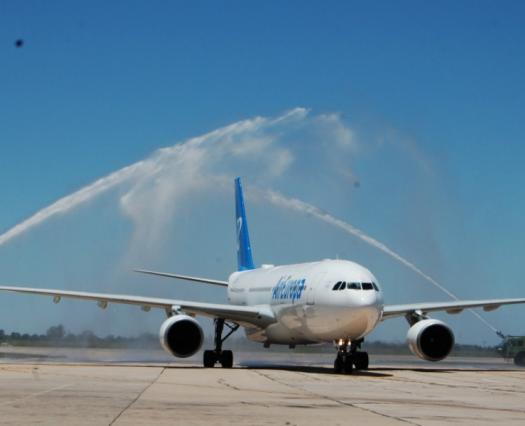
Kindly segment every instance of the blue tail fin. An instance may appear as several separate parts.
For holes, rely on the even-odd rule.
[[[236,219],[237,243],[237,251],[238,269],[239,271],[255,269],[253,261],[248,228],[246,217],[243,195],[241,181],[239,177],[235,179]]]

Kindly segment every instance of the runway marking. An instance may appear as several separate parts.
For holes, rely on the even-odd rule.
[[[71,384],[62,385],[57,387],[52,388],[44,391],[37,392],[15,400],[2,402],[1,401],[0,406],[8,405],[20,402],[25,400],[43,395],[59,390],[64,389],[64,388],[73,386],[72,382]]]
[[[147,385],[133,400],[119,412],[117,416],[110,422],[108,426],[110,426],[114,424],[134,403],[138,401],[143,394],[153,385],[158,381],[165,371],[166,369],[164,366],[152,382]]]

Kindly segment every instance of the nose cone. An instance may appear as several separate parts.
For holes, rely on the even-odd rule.
[[[381,314],[380,297],[378,297],[379,293],[374,290],[371,291],[359,290],[357,291],[349,291],[349,295],[347,315],[348,323],[345,330],[346,330],[347,334],[353,338],[359,338],[371,332],[375,327],[380,319]]]
[[[369,307],[374,308],[382,304],[382,297],[380,292],[373,290],[363,290],[359,292],[358,300],[361,307]]]
[[[359,295],[358,304],[358,308],[361,317],[366,325],[366,330],[364,334],[368,333],[374,329],[380,319],[383,306],[383,299],[381,291],[371,290],[361,290]]]
[[[363,305],[372,305],[376,303],[377,299],[376,294],[378,293],[375,291],[366,291],[362,290],[360,296],[360,300]]]

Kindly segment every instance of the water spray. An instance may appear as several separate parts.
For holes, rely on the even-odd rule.
[[[268,167],[275,166],[277,157],[286,158],[287,151],[270,152],[266,147],[278,139],[279,127],[293,122],[300,123],[307,117],[308,111],[303,108],[296,108],[276,118],[254,117],[256,118],[240,121],[205,134],[157,151],[149,157],[114,172],[58,200],[1,234],[0,241],[1,246],[55,216],[68,213],[77,207],[87,203],[103,193],[125,184],[140,186],[143,180],[154,178],[167,170],[188,167],[184,170],[198,170],[206,165],[236,156],[242,161],[255,158],[261,160],[261,154],[269,154]],[[295,198],[289,198],[275,191],[262,191],[263,197],[273,204],[281,207],[308,214],[357,238],[388,255],[420,276],[453,299],[458,300],[455,295],[415,265],[379,241],[369,236],[359,229],[331,215],[312,205]],[[470,310],[475,316],[494,332],[501,336],[499,331],[475,311]],[[330,125],[344,126],[333,116],[328,116]],[[207,178],[210,182],[221,177],[211,174]],[[265,145],[261,148],[261,134],[268,136],[264,141]],[[120,200],[126,205],[129,193]],[[343,142],[340,146],[348,146],[347,138]],[[313,121],[322,123],[321,116]],[[180,184],[189,185],[187,179]],[[280,169],[272,173],[278,173]]]
[[[458,297],[412,263],[394,251],[384,244],[369,236],[359,229],[348,223],[338,219],[317,207],[295,198],[289,198],[275,191],[267,191],[264,196],[268,201],[275,205],[310,215],[328,224],[336,227],[344,231],[349,234],[358,238],[367,244],[381,251],[407,267],[453,299],[459,301]],[[497,329],[477,312],[469,308],[470,312],[489,328],[499,336],[504,336],[502,332]]]

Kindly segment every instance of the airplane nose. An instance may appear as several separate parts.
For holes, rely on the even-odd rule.
[[[365,299],[363,304],[363,308],[369,313],[369,321],[370,329],[374,328],[381,317],[381,312],[383,308],[383,300],[381,292],[377,291],[371,291],[370,293],[365,295]]]
[[[361,296],[361,301],[362,305],[367,306],[372,306],[376,304],[377,304],[378,299],[377,298],[377,292],[373,291],[363,291],[362,295]]]

